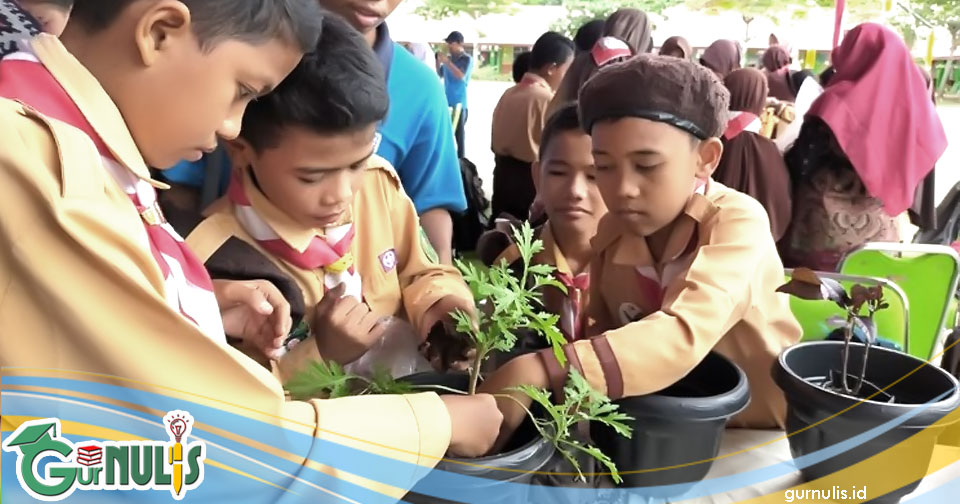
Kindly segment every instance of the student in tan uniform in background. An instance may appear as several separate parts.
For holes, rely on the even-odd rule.
[[[571,39],[554,32],[547,32],[538,39],[531,52],[529,69],[518,84],[506,90],[494,111],[492,122],[492,149],[495,155],[495,161],[492,206],[492,216],[499,217],[503,212],[523,221],[527,218],[536,193],[531,174],[531,165],[537,158],[540,139],[546,119],[546,110],[573,59],[575,47]]]
[[[389,163],[374,155],[376,128],[387,112],[389,103],[382,67],[361,35],[339,17],[327,18],[316,52],[310,53],[275,91],[248,106],[239,139],[230,144],[235,167],[228,195],[213,205],[209,216],[186,239],[215,278],[271,278],[285,292],[297,320],[303,316],[317,342],[298,346],[280,362],[284,380],[307,359],[330,359],[345,365],[357,359],[386,334],[381,318],[397,315],[410,320],[421,340],[409,342],[414,350],[437,322],[446,321],[456,308],[472,312],[474,299],[455,268],[440,264],[419,223],[416,212]]]
[[[280,384],[269,372],[227,344],[224,335],[284,337],[289,329],[288,307],[269,282],[213,282],[158,211],[153,187],[163,187],[149,177],[147,166],[164,168],[214,145],[215,136],[236,137],[244,109],[252,99],[279,84],[318,39],[322,18],[314,0],[75,0],[72,17],[60,40],[44,34],[0,62],[0,237],[0,283],[5,287],[0,303],[0,367],[7,373],[31,374],[31,369],[58,370],[136,382],[141,389],[196,401],[202,396],[212,407],[236,409],[255,419],[302,430],[329,441],[345,443],[417,464],[431,465],[447,451],[475,455],[490,448],[500,417],[490,396],[441,398],[435,394],[351,398],[303,402],[285,401]],[[324,443],[292,447],[287,439],[259,439],[297,461],[317,456]],[[340,479],[357,479],[339,469],[322,469]],[[17,428],[6,414],[0,420],[4,432]],[[411,465],[410,484],[425,472]],[[264,485],[265,495],[275,496],[276,487]],[[277,485],[291,485],[290,478],[278,476]],[[311,472],[305,469],[298,476],[309,479]]]
[[[533,163],[533,176],[536,183],[538,198],[543,204],[548,221],[536,230],[536,237],[543,242],[544,250],[533,257],[534,264],[548,264],[556,268],[556,277],[567,289],[566,293],[557,288],[547,287],[542,296],[548,312],[560,316],[560,330],[569,341],[583,339],[586,333],[588,297],[590,281],[589,265],[593,257],[591,242],[597,231],[598,223],[607,211],[595,181],[591,140],[580,126],[576,104],[570,104],[560,110],[549,119],[541,137],[539,161]],[[504,260],[512,264],[520,259],[518,247],[512,243],[510,234],[500,230],[491,230],[481,238],[478,248],[482,260],[490,266]],[[536,338],[536,342],[543,348],[542,338]]]
[[[567,345],[568,366],[576,367],[593,386],[613,399],[652,393],[670,386],[689,372],[713,349],[742,367],[749,378],[752,399],[749,407],[732,421],[736,425],[757,428],[784,427],[785,399],[770,377],[771,364],[782,349],[800,339],[800,328],[790,311],[786,296],[775,292],[785,275],[762,207],[754,199],[709,180],[721,157],[728,93],[710,70],[691,62],[669,57],[641,55],[600,72],[584,86],[580,96],[581,123],[592,135],[597,184],[610,212],[601,222],[593,243],[596,256],[591,268],[590,316],[595,319],[592,338]],[[567,375],[549,349],[514,359],[484,382],[483,391],[500,391],[519,384],[561,388]],[[505,415],[503,439],[521,422],[524,413],[509,400],[498,400]]]

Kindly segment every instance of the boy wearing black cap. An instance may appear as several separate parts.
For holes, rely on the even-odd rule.
[[[732,423],[759,428],[784,427],[785,403],[768,372],[781,349],[800,340],[800,331],[784,295],[775,293],[784,275],[763,207],[751,198],[709,180],[722,155],[721,140],[729,94],[711,71],[682,59],[642,55],[603,70],[583,86],[580,95],[581,124],[592,136],[597,185],[610,213],[602,219],[592,245],[596,255],[591,265],[590,311],[592,339],[567,344],[565,367],[549,351],[514,359],[485,382],[485,390],[500,391],[521,383],[561,389],[570,365],[582,373],[593,386],[613,399],[648,394],[664,389],[690,372],[711,350],[720,353],[744,369],[750,381],[752,402]],[[503,437],[519,424],[524,412],[507,400],[498,400],[505,415]]]
[[[473,59],[464,49],[463,45],[465,40],[463,34],[458,31],[452,31],[445,40],[448,46],[449,54],[438,53],[438,58],[441,64],[439,73],[443,80],[449,107],[454,108],[461,105],[461,112],[455,131],[459,158],[465,158],[465,124],[468,115],[467,96],[467,89],[473,70]]]

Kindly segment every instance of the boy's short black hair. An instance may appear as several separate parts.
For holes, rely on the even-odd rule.
[[[235,39],[257,44],[276,38],[283,38],[295,43],[305,52],[313,49],[320,34],[323,20],[322,11],[316,0],[178,0],[190,9],[194,32],[203,48],[208,49],[218,42],[228,39]],[[80,23],[87,29],[95,32],[106,28],[117,19],[121,12],[137,0],[74,0],[71,21]]]
[[[71,9],[74,3],[74,0],[18,0],[23,4],[51,4],[60,8],[65,11]]]
[[[530,70],[530,60],[532,56],[530,52],[523,52],[515,57],[512,69],[512,76],[515,83],[519,83],[522,79],[524,74]]]
[[[596,42],[602,37],[605,24],[605,20],[601,19],[594,19],[582,25],[576,32],[574,39],[577,49],[581,52],[587,52],[591,51]]]
[[[721,135],[726,126],[730,96],[728,91],[715,73],[707,68],[687,60],[665,56],[639,54],[624,62],[605,67],[584,84],[579,95],[581,124],[589,134],[596,122],[626,118],[640,118],[669,124],[682,130],[701,140]]]
[[[541,134],[538,157],[542,161],[552,140],[560,133],[577,130],[577,132],[584,133],[580,123],[578,111],[578,106],[575,102],[565,105],[553,114],[547,122]]]
[[[362,35],[339,16],[329,15],[325,19],[323,32],[315,50],[307,54],[293,71],[275,90],[250,104],[244,115],[240,135],[257,151],[274,146],[278,143],[282,128],[290,126],[298,126],[320,134],[342,134],[356,131],[383,120],[388,112],[389,100],[382,65]]]
[[[556,32],[548,31],[539,37],[535,43],[531,52],[530,70],[538,70],[548,65],[553,64],[560,65],[573,57],[575,49],[573,42],[568,38]]]

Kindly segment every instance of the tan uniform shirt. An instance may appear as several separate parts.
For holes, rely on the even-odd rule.
[[[786,295],[774,292],[783,283],[784,273],[763,208],[754,199],[711,181],[705,195],[693,195],[675,226],[662,259],[655,263],[644,238],[625,233],[612,213],[603,219],[593,244],[597,256],[592,265],[590,314],[596,322],[596,338],[571,344],[584,375],[592,385],[616,398],[649,394],[663,389],[681,379],[713,349],[745,370],[751,387],[751,403],[732,423],[759,428],[784,426],[786,402],[770,376],[771,366],[782,349],[798,341],[802,331],[791,313]]]
[[[371,159],[363,176],[363,184],[352,203],[351,210],[356,232],[351,249],[356,260],[356,270],[361,277],[363,298],[373,312],[386,316],[398,315],[408,319],[418,329],[424,329],[421,322],[426,311],[445,296],[458,296],[472,305],[472,295],[456,268],[438,263],[428,255],[427,250],[433,251],[421,230],[414,205],[402,190],[399,179],[387,161],[376,156]],[[324,271],[302,269],[266,251],[246,232],[237,218],[233,204],[225,198],[213,204],[210,215],[187,237],[187,243],[203,261],[207,260],[231,237],[239,238],[254,247],[296,282],[303,294],[308,322],[312,325],[312,308],[322,299],[324,292]],[[318,233],[316,229],[303,227],[276,207],[260,191],[248,190],[250,202],[257,212],[284,241],[302,252]],[[309,345],[313,358],[319,359],[315,345]]]
[[[261,420],[281,424],[336,442],[432,467],[449,445],[450,417],[437,394],[350,398],[326,401],[286,402],[279,382],[267,371],[224,342],[211,340],[165,302],[163,276],[151,253],[142,221],[130,199],[104,168],[87,134],[13,101],[0,99],[0,274],[0,367],[5,375],[45,376],[56,370],[91,373],[85,379],[114,383],[112,376],[135,381],[141,389],[201,401]],[[53,36],[41,36],[34,44],[35,53],[67,91],[122,165],[147,181],[149,172],[117,108],[96,80]],[[3,431],[12,431],[18,426],[6,414],[0,421]],[[323,471],[348,481],[358,477],[327,467]],[[268,445],[284,446],[283,440],[260,439]],[[385,490],[366,479],[360,484]],[[410,472],[411,484],[423,471]]]
[[[567,286],[567,294],[556,288],[548,286],[543,289],[543,301],[545,310],[560,317],[559,325],[561,330],[568,340],[581,339],[584,335],[588,317],[589,295],[589,289],[580,289],[575,286]],[[534,256],[531,262],[535,264],[546,264],[555,267],[555,274],[564,275],[571,278],[575,276],[570,267],[564,254],[554,238],[552,228],[548,220],[539,230],[536,238],[542,241],[543,250]],[[512,264],[522,258],[518,248],[514,243],[501,253],[494,263],[498,263],[503,259]],[[575,315],[577,305],[580,310],[580,321]]]
[[[507,90],[502,96],[494,111],[492,123],[492,150],[496,155],[509,156],[530,163],[537,161],[541,134],[546,122],[546,110],[553,96],[553,91],[543,78],[533,73],[526,73],[521,82]]]

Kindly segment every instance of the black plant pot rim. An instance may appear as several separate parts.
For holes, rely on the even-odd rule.
[[[745,372],[737,365],[722,355],[714,352],[708,355],[706,359],[714,358],[724,360],[737,374],[737,381],[734,387],[723,393],[704,397],[680,397],[655,394],[623,398],[615,401],[634,418],[658,418],[688,421],[710,421],[732,417],[745,409],[750,401],[749,383]]]
[[[555,451],[553,444],[548,440],[538,435],[533,439],[519,448],[505,453],[476,458],[445,457],[435,468],[468,476],[482,477],[496,481],[504,481],[512,479],[524,474],[536,471],[543,467],[551,458]]]
[[[869,351],[889,354],[895,358],[909,360],[914,362],[911,370],[924,365],[930,367],[943,378],[945,383],[951,384],[952,392],[946,397],[933,403],[890,403],[868,400],[828,390],[803,378],[787,365],[787,359],[792,353],[819,346],[836,347],[835,351],[839,354],[844,343],[839,341],[818,341],[799,343],[785,349],[779,356],[773,372],[773,377],[778,386],[782,389],[790,402],[814,404],[834,403],[838,413],[844,408],[853,404],[864,403],[844,415],[850,414],[856,416],[868,415],[880,419],[892,419],[919,407],[926,407],[925,411],[906,421],[905,425],[929,425],[931,417],[940,417],[956,409],[960,402],[960,384],[957,379],[942,369],[914,356],[894,350],[876,346],[871,346]],[[858,375],[862,361],[851,353],[849,373]],[[851,342],[851,348],[857,347],[864,348],[864,344]],[[868,369],[872,360],[868,359]],[[825,368],[824,375],[829,371]]]

